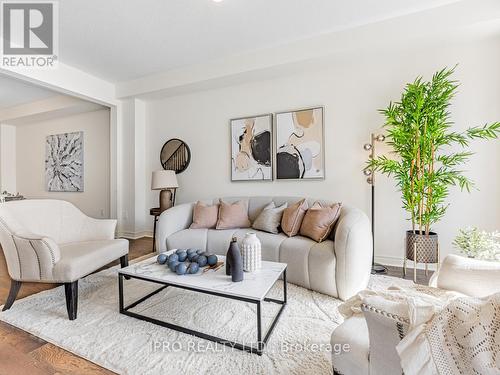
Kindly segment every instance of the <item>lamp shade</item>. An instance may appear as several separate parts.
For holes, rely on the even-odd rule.
[[[178,184],[176,176],[175,171],[169,170],[161,170],[157,171],[153,171],[152,175],[151,186],[151,190],[159,190],[173,188],[178,188]]]

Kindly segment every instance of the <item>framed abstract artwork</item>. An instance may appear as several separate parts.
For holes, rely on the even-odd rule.
[[[84,192],[84,161],[83,132],[67,133],[46,136],[46,152],[45,165],[46,185],[49,192]]]
[[[272,114],[266,114],[257,116],[240,118],[230,120],[231,144],[231,181],[270,181],[273,179],[272,158]]]
[[[307,109],[276,113],[276,178],[281,180],[286,179],[325,179],[325,173],[324,126],[324,107],[315,107]]]

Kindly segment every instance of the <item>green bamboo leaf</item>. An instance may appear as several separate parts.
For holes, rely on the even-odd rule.
[[[413,224],[419,223],[428,228],[443,218],[448,208],[446,201],[449,195],[450,187],[455,186],[470,192],[475,185],[460,168],[465,165],[473,153],[467,150],[471,141],[475,139],[497,139],[500,134],[500,122],[496,122],[479,127],[472,127],[463,132],[452,131],[454,126],[449,108],[460,83],[451,79],[456,67],[444,68],[433,75],[431,80],[427,81],[422,77],[418,77],[412,82],[406,85],[399,101],[390,102],[387,108],[378,110],[385,118],[383,127],[386,131],[386,143],[392,148],[391,157],[382,156],[369,161],[365,167],[395,178],[396,185],[401,192],[402,206],[408,213]],[[445,154],[445,150],[454,150],[459,145],[464,151]]]

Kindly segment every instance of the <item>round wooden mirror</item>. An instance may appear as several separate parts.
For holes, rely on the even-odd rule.
[[[181,140],[177,139],[169,139],[163,146],[160,155],[160,159],[163,169],[168,170],[172,170],[176,172],[176,174],[180,173],[187,169],[190,162],[191,157],[191,153],[189,147],[186,143]]]

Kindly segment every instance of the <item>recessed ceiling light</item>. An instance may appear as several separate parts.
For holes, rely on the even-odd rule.
[[[212,0],[217,3],[224,1],[222,0]]]

